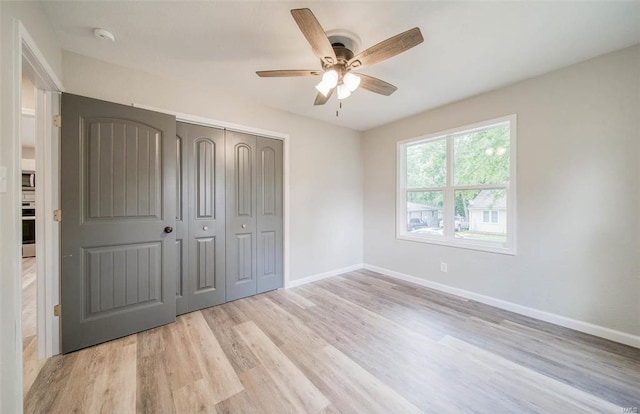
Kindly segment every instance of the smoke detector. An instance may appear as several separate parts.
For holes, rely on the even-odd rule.
[[[96,28],[93,32],[95,37],[102,40],[110,40],[111,42],[115,42],[115,36],[109,31],[105,29],[100,28]]]

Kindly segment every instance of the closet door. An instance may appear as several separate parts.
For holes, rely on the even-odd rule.
[[[283,286],[283,213],[282,200],[283,162],[282,141],[268,138],[258,137],[257,142],[258,159],[257,186],[257,294],[279,288]]]
[[[226,131],[226,211],[227,215],[226,238],[226,259],[227,271],[226,286],[227,300],[229,301],[256,294],[257,290],[257,242],[256,238],[257,210],[256,194],[257,190],[257,164],[256,137],[236,132]]]
[[[184,141],[185,150],[183,168],[184,184],[183,191],[187,200],[187,212],[185,216],[185,242],[187,252],[184,257],[186,262],[185,293],[188,312],[220,304],[225,302],[225,150],[223,130],[183,123],[177,123],[177,133]]]

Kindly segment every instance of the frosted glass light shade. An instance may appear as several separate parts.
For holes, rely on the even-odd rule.
[[[315,86],[315,87],[325,98],[332,88],[333,87],[328,86],[328,84],[323,81],[320,82],[320,83]]]
[[[340,100],[344,99],[350,96],[351,92],[347,86],[344,83],[337,86],[337,98]]]
[[[343,82],[349,90],[351,92],[355,91],[359,86],[361,80],[358,76],[354,74],[349,72],[349,73],[345,74],[343,78]]]
[[[332,88],[336,86],[338,82],[338,77],[339,79],[338,73],[334,70],[329,70],[324,73],[322,77],[322,82],[326,84],[330,88]]]
[[[316,84],[316,89],[326,97],[330,90],[336,86],[338,81],[338,73],[334,70],[329,70],[324,73],[322,77],[322,81],[317,85]]]

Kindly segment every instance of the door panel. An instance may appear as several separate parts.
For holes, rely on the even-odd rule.
[[[192,311],[220,304],[225,302],[225,203],[224,134],[223,130],[178,122],[177,127],[178,134],[182,139],[186,150],[183,171],[183,193],[187,194],[188,201],[185,222],[189,224],[184,230],[188,246],[186,272],[186,311]]]
[[[256,226],[256,212],[257,208],[256,193],[257,176],[256,159],[256,137],[241,133],[226,131],[226,194],[227,216],[227,277],[226,282],[227,300],[233,300],[256,294],[257,257]]]
[[[177,257],[176,262],[176,315],[180,315],[189,311],[187,293],[189,288],[188,277],[189,249],[189,243],[185,241],[186,235],[188,231],[188,217],[189,213],[188,204],[188,196],[185,196],[185,189],[187,185],[188,175],[184,171],[186,167],[185,152],[185,139],[179,134],[183,131],[176,130],[176,219],[176,253]]]
[[[174,227],[176,215],[176,174],[175,117],[68,94],[62,94],[62,113],[65,121],[62,129],[61,156],[61,205],[65,215],[61,227],[61,257],[62,351],[65,353],[171,322],[175,320],[176,234],[163,232],[166,226]]]
[[[257,137],[258,158],[257,203],[258,207],[257,216],[257,294],[279,288],[283,286],[283,207],[282,202],[283,160],[282,141],[268,138]]]

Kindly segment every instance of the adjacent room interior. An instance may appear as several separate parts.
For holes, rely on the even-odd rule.
[[[640,406],[640,2],[590,2],[131,2],[1,1],[0,138],[1,277],[0,304],[0,412],[350,413],[391,412],[638,412]]]

